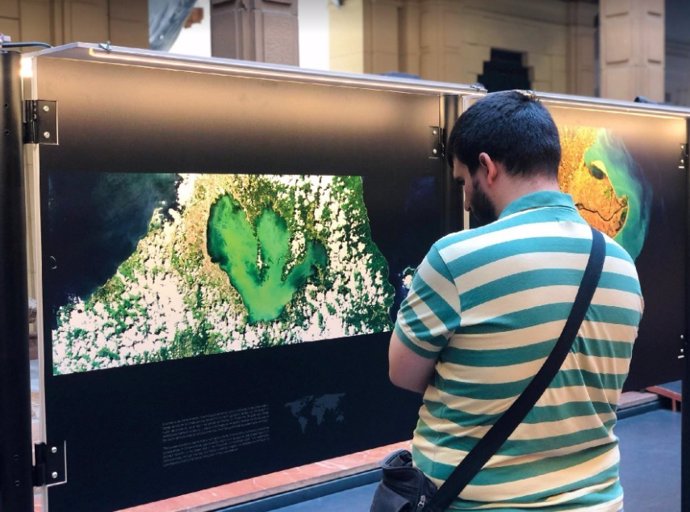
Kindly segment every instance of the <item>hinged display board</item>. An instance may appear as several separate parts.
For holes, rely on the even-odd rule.
[[[678,156],[684,154],[687,140],[686,120],[684,116],[658,110],[571,105],[545,100],[559,128],[562,150],[559,184],[562,190],[572,195],[579,212],[590,224],[618,241],[635,260],[645,301],[645,308],[633,352],[630,373],[625,384],[625,390],[640,390],[655,384],[682,379],[684,369],[683,350],[686,316],[687,172],[684,162]]]
[[[47,444],[66,442],[66,483],[48,489],[50,512],[116,509],[408,439],[416,419],[419,397],[394,388],[388,381],[387,350],[392,322],[413,272],[430,245],[449,228],[445,221],[447,174],[439,143],[442,96],[463,91],[405,84],[337,80],[327,77],[317,81],[249,67],[179,67],[173,60],[93,50],[73,58],[50,52],[36,59],[37,97],[54,99],[59,106],[60,144],[39,147]],[[428,144],[434,128],[435,146]]]

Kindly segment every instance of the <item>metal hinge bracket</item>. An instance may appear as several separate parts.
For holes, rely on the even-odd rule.
[[[438,126],[429,126],[430,140],[430,148],[429,158],[443,158],[445,154],[445,149],[444,144],[443,133],[442,129]]]
[[[54,444],[39,443],[34,445],[34,452],[35,464],[33,468],[33,487],[52,486],[66,483],[67,479],[66,468],[66,443]]]
[[[688,148],[687,144],[683,143],[679,146],[681,146],[681,150],[680,154],[678,167],[679,169],[686,170],[686,168],[688,160]]]
[[[57,102],[46,100],[26,100],[24,103],[24,144],[58,145],[57,117]]]

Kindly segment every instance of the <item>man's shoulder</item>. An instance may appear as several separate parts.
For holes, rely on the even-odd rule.
[[[603,232],[606,243],[607,251],[607,256],[615,257],[628,263],[632,265],[635,265],[634,259],[632,257],[624,247],[618,242],[616,240]]]
[[[441,253],[453,246],[470,246],[476,243],[477,239],[483,235],[492,231],[488,228],[490,225],[480,227],[467,229],[450,233],[441,238],[433,244],[433,248]]]
[[[487,249],[496,244],[509,238],[524,239],[539,235],[545,225],[555,225],[556,220],[528,214],[528,212],[519,212],[519,213],[500,219],[483,226],[462,230],[445,235],[434,244],[435,249],[442,252],[450,247],[463,247],[469,250],[481,248]]]

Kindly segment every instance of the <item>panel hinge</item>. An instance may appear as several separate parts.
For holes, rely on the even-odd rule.
[[[679,350],[679,353],[677,357],[679,359],[684,359],[685,357],[685,349],[688,345],[684,333],[680,335],[681,346]]]
[[[681,148],[678,167],[679,169],[686,170],[687,166],[688,158],[688,147],[686,143],[681,143]]]
[[[34,487],[51,486],[65,483],[67,479],[66,470],[66,443],[53,443],[49,444],[43,443],[34,444],[34,454],[35,464],[33,468],[33,483]]]
[[[429,126],[430,140],[430,151],[429,158],[443,158],[445,155],[445,149],[443,140],[443,130],[438,126]]]
[[[24,144],[32,144],[58,145],[57,118],[57,102],[46,100],[25,100],[24,105]]]

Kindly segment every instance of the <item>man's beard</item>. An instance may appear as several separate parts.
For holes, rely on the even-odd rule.
[[[477,180],[473,177],[473,189],[472,200],[470,204],[470,211],[479,227],[495,221],[498,217],[494,206],[489,198],[481,188]]]

